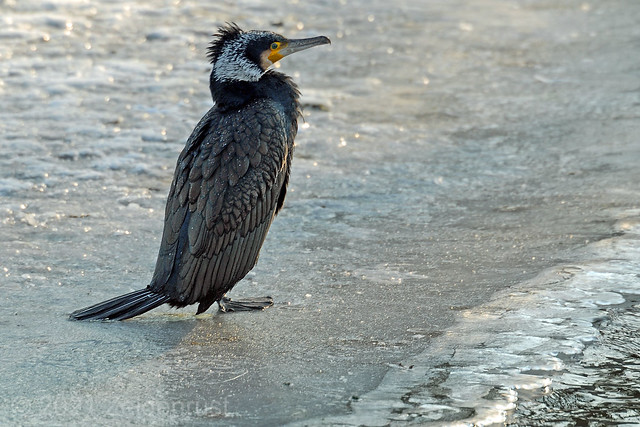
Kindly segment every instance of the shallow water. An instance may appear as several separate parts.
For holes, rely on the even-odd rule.
[[[204,4],[196,1],[24,2],[0,3],[0,241],[1,304],[0,311],[0,420],[14,425],[127,424],[253,425],[298,422],[303,424],[472,423],[503,422],[526,425],[557,420],[573,425],[605,408],[620,420],[636,422],[632,386],[620,391],[620,383],[636,377],[633,343],[636,315],[637,227],[639,136],[638,2],[621,0],[603,6],[580,1],[399,1],[343,1]],[[273,225],[257,267],[234,290],[233,295],[272,295],[277,306],[262,313],[193,316],[195,309],[161,309],[125,323],[69,323],[67,312],[145,286],[155,265],[165,202],[176,158],[193,126],[211,105],[205,49],[216,26],[232,19],[244,27],[271,29],[293,37],[328,35],[333,43],[284,60],[280,69],[294,77],[304,94],[305,123],[301,126],[286,206]]]

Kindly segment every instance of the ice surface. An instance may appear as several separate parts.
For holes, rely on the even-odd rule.
[[[0,278],[0,420],[12,425],[154,425],[240,425],[330,422],[379,425],[393,420],[441,423],[504,419],[506,411],[535,419],[555,402],[574,401],[555,386],[586,383],[608,369],[594,335],[609,328],[632,343],[637,277],[628,272],[634,256],[623,245],[636,230],[639,171],[637,72],[639,3],[631,0],[609,3],[485,0],[479,2],[403,0],[397,2],[332,0],[314,2],[78,1],[17,1],[0,2]],[[280,70],[293,76],[305,95],[305,123],[301,124],[286,205],[271,229],[258,265],[231,295],[274,296],[276,307],[262,313],[194,316],[194,308],[177,311],[163,308],[126,323],[79,323],[66,320],[72,310],[146,286],[152,274],[162,226],[164,204],[178,153],[198,119],[211,107],[205,49],[216,26],[234,20],[244,27],[271,29],[292,37],[328,35],[334,43],[284,60]],[[534,398],[542,386],[549,405],[518,412],[531,386]],[[594,370],[560,371],[592,356]],[[615,350],[628,359],[633,347]],[[448,342],[464,343],[455,354]]]
[[[491,302],[463,312],[458,324],[433,341],[425,352],[402,362],[403,368],[390,371],[377,389],[352,403],[353,413],[350,417],[324,418],[321,423],[382,425],[384,420],[409,420],[420,424],[441,423],[466,425],[554,423],[561,421],[640,422],[640,406],[637,399],[640,357],[638,351],[638,302],[640,298],[640,224],[636,211],[631,211],[636,226],[626,229],[625,236],[601,241],[587,248],[591,253],[592,260],[579,265],[552,268],[511,290],[499,293]],[[390,402],[387,396],[402,395],[402,399]]]

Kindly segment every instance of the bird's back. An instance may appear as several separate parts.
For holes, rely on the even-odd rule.
[[[197,312],[203,312],[247,274],[257,261],[259,252],[273,218],[283,203],[292,155],[293,143],[297,128],[297,109],[293,113],[287,104],[265,97],[261,97],[250,101],[241,108],[223,111],[216,105],[204,116],[194,130],[178,160],[165,211],[165,226],[155,271],[149,290],[170,295],[169,303],[176,307],[201,302]]]

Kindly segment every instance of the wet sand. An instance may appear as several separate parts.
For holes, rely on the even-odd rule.
[[[357,2],[281,3],[265,6],[253,1],[218,6],[184,2],[42,3],[25,1],[3,4],[0,55],[0,204],[0,269],[3,293],[0,314],[0,418],[11,424],[140,424],[237,425],[341,422],[353,423],[354,402],[378,387],[386,374],[414,355],[424,355],[432,342],[458,324],[461,314],[557,265],[579,262],[587,245],[620,232],[613,224],[621,218],[637,216],[640,177],[638,44],[640,6],[631,0],[606,3],[490,0],[478,2],[446,1]],[[177,155],[196,122],[210,106],[205,48],[216,25],[232,19],[244,27],[271,29],[292,37],[325,34],[334,41],[331,47],[284,60],[281,70],[295,77],[304,95],[306,124],[301,127],[286,206],[274,223],[255,270],[233,290],[233,296],[273,295],[277,306],[262,313],[193,316],[195,309],[161,309],[124,323],[77,323],[65,317],[74,309],[145,286],[151,276],[159,243],[165,200]]]

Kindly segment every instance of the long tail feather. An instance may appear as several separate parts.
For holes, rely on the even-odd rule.
[[[168,296],[156,293],[146,289],[136,291],[75,311],[69,315],[71,320],[124,320],[146,312],[163,304],[169,300]]]

